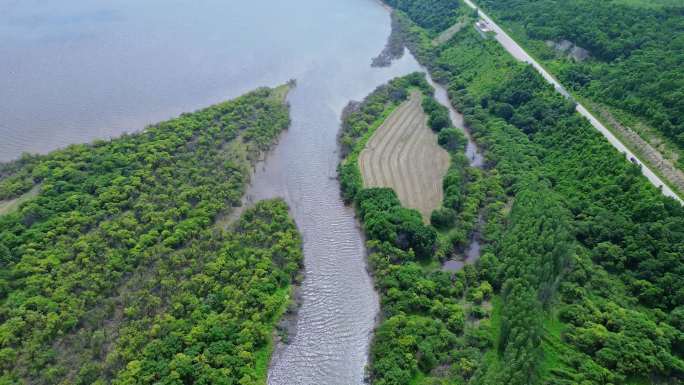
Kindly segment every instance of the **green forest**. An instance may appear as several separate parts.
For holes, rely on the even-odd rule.
[[[431,43],[438,30],[423,28],[411,13],[397,11],[403,40],[432,75],[448,88],[451,101],[464,115],[466,124],[485,153],[487,167],[479,173],[460,165],[460,201],[471,203],[453,206],[457,216],[445,230],[438,229],[431,257],[425,250],[426,241],[411,245],[403,231],[412,217],[400,207],[393,191],[385,189],[356,190],[351,195],[369,239],[370,261],[381,297],[383,316],[372,345],[369,369],[373,384],[675,384],[684,380],[684,259],[684,209],[677,201],[665,197],[642,176],[638,166],[628,162],[583,118],[575,112],[573,103],[556,93],[533,68],[515,61],[498,43],[477,33],[473,28],[464,28],[446,43],[436,46]],[[451,275],[434,268],[434,261],[458,250],[459,242],[445,235],[458,231],[467,235],[473,227],[463,214],[472,205],[484,215],[483,253],[478,263]],[[374,118],[382,120],[386,113],[376,106],[362,124],[352,124],[363,129],[375,127]],[[383,219],[401,230],[384,234],[373,225]],[[340,166],[342,180],[349,160]]]
[[[393,8],[398,9],[410,15],[415,23],[426,29],[434,32],[438,32],[447,28],[454,23],[458,14],[458,10],[461,5],[460,0],[387,0],[386,3]]]
[[[658,138],[667,140],[679,149],[678,154],[684,153],[684,2],[653,1],[533,0],[483,0],[478,2],[484,9],[489,10],[538,58],[542,60],[563,83],[575,92],[597,104],[609,107],[623,124],[636,128],[642,123],[652,128]],[[589,51],[587,60],[576,60],[549,47],[547,41],[557,42],[566,40]],[[684,157],[680,156],[679,168],[684,168]]]
[[[351,103],[344,112],[340,140],[344,157],[338,169],[343,197],[355,207],[368,240],[369,262],[381,300],[381,319],[371,346],[369,373],[373,384],[415,384],[416,379],[435,370],[449,372],[448,364],[455,362],[468,366],[473,361],[469,345],[488,346],[487,335],[481,332],[485,327],[493,289],[486,278],[478,277],[472,265],[457,273],[443,271],[439,268],[444,260],[463,250],[467,234],[473,230],[483,192],[486,188],[474,169],[468,167],[464,151],[466,142],[462,132],[451,125],[447,109],[433,98],[433,88],[426,82],[424,73],[414,73],[380,86],[360,103]],[[443,206],[432,213],[431,224],[424,224],[419,212],[402,206],[395,192],[389,188],[363,188],[357,157],[374,131],[409,94],[412,89],[419,89],[424,95],[422,106],[428,117],[428,124],[438,135],[438,143],[451,154],[451,166],[443,182],[444,195]],[[482,330],[473,326],[482,323]]]
[[[72,146],[40,156],[28,156],[0,166],[0,190],[4,199],[17,197],[38,187],[38,193],[0,217],[0,384],[264,384],[275,325],[289,304],[291,288],[302,260],[300,237],[283,200],[262,201],[244,211],[234,222],[227,215],[240,204],[254,163],[289,125],[289,111],[285,98],[289,85],[273,89],[262,88],[235,99],[148,127],[144,131],[112,140]]]

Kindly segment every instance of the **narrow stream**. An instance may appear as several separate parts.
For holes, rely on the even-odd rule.
[[[449,100],[448,93],[445,87],[435,81],[429,76],[427,69],[423,67],[423,71],[428,73],[428,81],[435,89],[435,99],[449,109],[449,113],[453,125],[463,131],[467,140],[466,153],[470,166],[480,168],[484,168],[484,158],[481,151],[473,139],[471,134],[465,124],[463,115],[454,108]],[[480,257],[481,253],[480,249],[481,235],[481,230],[483,223],[483,218],[481,213],[478,218],[478,222],[475,229],[471,235],[469,244],[465,251],[462,259],[451,259],[444,262],[442,269],[448,271],[456,271],[460,270],[467,264],[474,264]]]
[[[435,99],[441,104],[448,108],[451,120],[454,127],[461,129],[464,133],[467,139],[466,154],[472,167],[482,168],[484,165],[484,158],[479,148],[473,139],[471,134],[465,124],[463,115],[453,107],[449,99],[446,88],[432,79],[426,67],[421,67],[421,70],[428,73],[427,81],[435,88]]]
[[[369,345],[379,305],[372,281],[367,272],[365,249],[361,233],[352,208],[345,206],[340,197],[336,168],[338,161],[336,137],[339,127],[341,110],[348,100],[362,98],[374,88],[392,78],[417,70],[424,70],[407,50],[407,54],[387,68],[359,67],[358,77],[366,79],[349,88],[350,83],[338,81],[341,77],[329,69],[321,67],[298,80],[297,86],[290,95],[292,122],[290,130],[284,134],[275,150],[257,168],[251,185],[246,195],[247,202],[278,196],[284,197],[290,205],[295,219],[304,239],[305,278],[301,286],[301,304],[289,343],[278,346],[272,359],[268,380],[269,385],[319,384],[334,385],[363,384]],[[445,88],[427,78],[435,88],[438,101],[448,107],[455,126],[463,128],[468,139],[467,154],[473,167],[483,167],[483,157],[463,124],[463,117],[450,105]],[[479,234],[473,235],[467,254],[467,263],[474,262],[479,256]],[[347,95],[341,98],[335,95]]]
[[[15,159],[23,152],[46,152],[69,144],[113,137],[180,114],[235,97],[259,86],[275,86],[295,77],[298,84],[289,97],[293,122],[265,163],[258,168],[249,193],[251,200],[280,196],[287,200],[304,239],[305,262],[298,322],[289,344],[275,353],[268,380],[271,385],[362,385],[368,347],[379,304],[366,268],[364,241],[351,209],[342,204],[335,170],[338,160],[336,137],[342,108],[351,100],[361,100],[377,86],[397,76],[420,70],[416,61],[408,55],[387,68],[371,68],[371,59],[381,52],[390,33],[390,13],[376,0],[301,0],[294,2],[266,0],[235,1],[215,0],[196,1],[120,0],[50,2],[30,0],[4,2],[0,17],[0,161]]]
[[[360,82],[354,88],[355,96],[349,94],[348,83],[337,82],[330,71],[322,68],[301,78],[289,98],[293,121],[290,129],[281,139],[277,147],[257,169],[246,199],[252,201],[277,196],[283,196],[290,205],[296,221],[304,237],[305,277],[301,287],[301,304],[289,343],[277,347],[272,360],[268,381],[269,385],[314,384],[338,385],[362,384],[370,339],[378,309],[378,299],[367,271],[364,244],[352,209],[344,205],[340,198],[336,170],[338,160],[336,138],[341,110],[349,99],[361,99],[376,86],[394,77],[416,70],[428,71],[417,63],[414,57],[406,49],[406,54],[387,68],[361,68],[363,77],[374,74],[372,81]],[[483,167],[483,157],[464,125],[463,116],[450,105],[446,89],[432,80],[428,74],[428,80],[435,89],[435,97],[439,102],[448,107],[453,124],[464,131],[468,141],[466,152],[472,167]],[[474,263],[480,256],[479,231],[475,231],[466,253],[466,259],[457,263]],[[335,105],[329,100],[337,94],[351,96],[347,98],[335,98]]]

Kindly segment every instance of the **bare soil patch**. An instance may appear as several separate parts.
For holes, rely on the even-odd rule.
[[[404,206],[416,209],[421,213],[425,221],[429,220],[431,212],[440,206],[443,198],[442,181],[449,167],[450,158],[448,152],[438,145],[436,135],[427,125],[427,117],[421,106],[421,93],[413,90],[409,99],[397,108],[374,133],[359,156],[359,164],[365,187],[389,187],[393,189]]]

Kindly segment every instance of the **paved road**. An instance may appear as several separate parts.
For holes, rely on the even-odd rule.
[[[530,64],[550,83],[554,86],[557,91],[566,97],[570,97],[570,93],[500,27],[470,0],[463,0],[467,5],[474,9],[478,9],[480,17],[488,23],[490,28],[496,35],[496,40],[513,56],[519,60]],[[581,104],[577,102],[576,111],[586,117],[593,126],[606,137],[607,140],[619,151],[625,154],[626,159],[634,158],[641,167],[642,173],[651,183],[657,187],[662,187],[662,193],[677,200],[684,205],[684,201],[678,196],[649,168],[600,122]]]

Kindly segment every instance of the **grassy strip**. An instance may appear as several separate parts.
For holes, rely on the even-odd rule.
[[[361,136],[351,152],[343,161],[340,165],[354,165],[358,173],[354,173],[355,179],[355,184],[361,188],[363,187],[363,182],[358,163],[358,158],[368,142],[375,132],[385,121],[402,103],[395,103],[386,107],[385,109],[373,122],[366,133]]]

